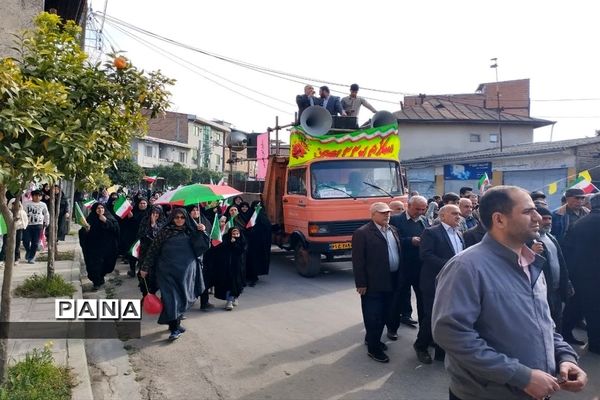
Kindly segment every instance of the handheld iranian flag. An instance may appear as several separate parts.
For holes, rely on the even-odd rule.
[[[570,189],[579,189],[583,190],[585,194],[593,193],[598,191],[598,189],[588,180],[583,176],[580,174],[575,181],[569,188]]]
[[[90,209],[92,206],[92,205],[96,203],[96,201],[95,199],[91,199],[87,201],[83,203],[83,204],[86,209]]]
[[[233,204],[233,198],[231,197],[228,198],[223,200],[222,199],[220,207],[221,209],[221,214],[225,214],[227,208]]]
[[[155,182],[157,180],[158,176],[156,175],[152,176],[144,176],[143,179],[146,182],[151,184]]]
[[[139,259],[140,256],[141,244],[140,240],[137,240],[132,246],[130,250],[130,254],[137,259]]]
[[[88,224],[82,211],[78,203],[76,201],[75,203],[75,219],[77,223],[78,224],[82,226],[87,226]]]
[[[260,212],[262,208],[262,207],[260,203],[258,203],[255,208],[255,210],[252,216],[248,222],[246,226],[246,228],[251,228],[255,226],[256,225],[256,221]]]
[[[215,214],[215,217],[213,222],[212,229],[210,235],[211,243],[213,247],[217,246],[222,243],[222,233],[220,228],[219,219],[217,214]]]
[[[133,207],[129,201],[127,200],[125,196],[121,196],[115,201],[114,205],[113,210],[114,208],[115,213],[118,217],[123,218],[129,214],[132,211]]]
[[[227,224],[226,225],[226,229],[228,230],[234,227],[235,225],[235,218],[237,217],[232,216],[229,220]]]
[[[485,187],[490,185],[490,181],[486,171],[480,179],[478,185],[481,195],[482,194],[485,192]]]
[[[7,225],[3,216],[3,215],[0,214],[0,235],[3,235],[8,233]]]

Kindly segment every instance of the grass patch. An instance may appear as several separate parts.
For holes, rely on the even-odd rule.
[[[55,255],[55,261],[70,261],[74,260],[74,253],[73,249],[68,251],[58,251]],[[43,253],[36,257],[36,261],[44,262],[48,260],[48,256],[47,253]]]
[[[34,274],[26,279],[25,281],[14,290],[14,294],[19,297],[36,298],[72,296],[76,290],[73,284],[69,282],[66,282],[62,276],[55,274],[50,280],[45,276]]]
[[[71,400],[71,389],[74,385],[73,378],[67,368],[54,365],[54,361],[51,350],[51,343],[47,343],[42,350],[35,349],[28,353],[25,359],[9,367],[6,381],[4,385],[0,387],[0,400]]]

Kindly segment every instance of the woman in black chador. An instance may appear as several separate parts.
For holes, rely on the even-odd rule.
[[[238,227],[232,227],[223,237],[223,242],[215,248],[214,258],[213,262],[215,267],[213,274],[215,291],[214,296],[219,299],[227,301],[225,309],[229,311],[233,310],[233,307],[238,305],[238,298],[242,293],[244,284],[243,265],[243,260],[246,249],[246,242],[243,235]]]
[[[132,216],[121,220],[120,227],[121,231],[120,240],[121,251],[123,251],[129,263],[130,267],[128,272],[128,276],[135,277],[137,259],[130,254],[130,249],[137,240],[137,236],[141,223],[148,211],[148,201],[144,198],[140,198],[137,202],[132,212]]]
[[[87,221],[88,226],[82,228],[79,232],[80,245],[82,249],[86,266],[88,277],[93,283],[94,290],[98,290],[104,283],[104,278],[106,274],[110,273],[114,270],[118,251],[119,226],[116,220],[111,213],[107,212],[104,205],[96,202],[91,208]]]
[[[141,266],[146,255],[152,243],[160,230],[167,222],[163,209],[160,205],[151,206],[150,213],[146,213],[141,222],[137,235],[137,237],[140,241],[140,253],[138,261],[138,265]],[[150,274],[145,280],[141,279],[138,271],[139,287],[144,297],[148,292],[155,294],[158,290],[158,285],[156,279],[156,274]]]
[[[272,237],[271,224],[265,212],[264,208],[260,208],[254,226],[247,230],[246,235],[248,242],[248,248],[246,256],[246,280],[249,286],[254,287],[258,279],[258,275],[267,275],[269,271]],[[260,202],[254,201],[250,209],[254,212]]]
[[[199,231],[184,209],[176,208],[170,214],[169,221],[166,226],[161,229],[144,258],[141,268],[140,275],[143,279],[149,274],[155,274],[160,290],[163,308],[158,320],[158,324],[168,324],[170,332],[169,340],[178,339],[185,330],[180,323],[182,315],[195,303],[197,291],[203,291],[203,287],[197,288],[199,279],[202,287],[201,277],[196,277],[199,270],[199,259],[209,246],[209,240],[205,232]]]

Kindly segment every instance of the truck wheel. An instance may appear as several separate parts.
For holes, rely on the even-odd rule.
[[[320,270],[320,253],[310,253],[301,243],[297,243],[295,249],[295,260],[296,268],[299,274],[304,277],[314,277],[319,274]]]

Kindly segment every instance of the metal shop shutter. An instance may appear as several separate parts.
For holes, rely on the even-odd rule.
[[[406,171],[410,191],[416,191],[425,198],[429,198],[436,194],[435,191],[435,168],[411,168]]]
[[[553,210],[561,205],[560,200],[566,186],[567,168],[561,168],[559,169],[534,170],[518,171],[506,171],[503,175],[503,180],[505,185],[513,185],[521,187],[528,191],[539,190],[543,191],[547,196],[548,207]],[[553,195],[548,194],[548,185],[559,180],[558,185],[558,191]]]

